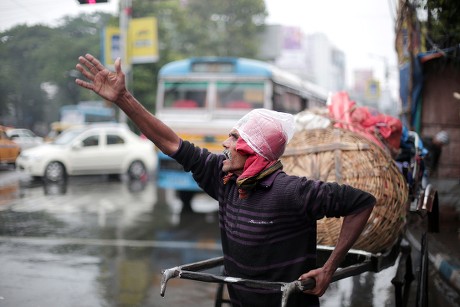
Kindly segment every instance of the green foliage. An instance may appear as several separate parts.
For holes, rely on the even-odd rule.
[[[100,57],[100,42],[102,30],[108,25],[118,25],[118,17],[100,13],[82,15],[75,17],[64,17],[58,27],[36,26],[17,26],[0,34],[0,123],[13,125],[33,129],[39,124],[46,125],[58,119],[58,111],[60,106],[86,100],[101,100],[96,94],[75,85],[75,78],[80,77],[79,73],[75,68],[78,56],[90,53]],[[174,0],[163,1],[155,0],[132,0],[132,18],[155,16],[158,21],[158,31],[160,60],[155,64],[135,64],[128,76],[130,89],[148,110],[155,111],[156,88],[158,71],[165,64],[171,61],[192,56],[229,56],[256,57],[259,43],[257,39],[263,29],[266,13],[264,0],[190,0],[186,1]],[[44,88],[55,89],[52,96],[48,95]]]
[[[47,62],[41,50],[43,43],[51,34],[52,30],[46,27],[38,26],[31,28],[24,26],[20,26],[2,34],[2,41],[0,51],[0,61],[2,84],[0,95],[0,102],[2,121],[9,124],[14,124],[12,116],[18,117],[26,127],[30,126],[34,120],[32,114],[36,117],[41,117],[43,113],[43,106],[46,100],[44,93],[41,89],[41,81],[44,75],[43,71]]]
[[[35,129],[37,125],[46,125],[58,119],[58,111],[60,106],[75,103],[81,100],[87,100],[89,92],[75,86],[74,80],[78,73],[75,69],[78,56],[87,52],[99,55],[100,33],[110,16],[106,14],[93,14],[64,19],[63,26],[52,28],[41,25],[29,27],[23,25],[15,27],[0,34],[0,77],[2,81],[0,88],[0,120],[5,124]],[[50,85],[57,90],[50,98],[44,89],[44,85]]]
[[[194,53],[200,55],[235,56],[255,58],[257,54],[259,42],[257,38],[257,34],[261,33],[266,15],[265,4],[263,0],[234,0],[230,1],[214,0],[189,0],[189,22],[190,30],[193,36],[189,37],[188,44],[195,44]]]
[[[446,48],[455,46],[460,43],[460,1],[444,0],[418,0],[416,5],[426,10],[428,18],[427,23],[428,35],[434,45],[439,48]]]
[[[158,62],[153,64],[138,64],[133,66],[132,88],[130,88],[148,110],[155,112],[155,106],[157,82],[157,76],[160,68],[165,64],[171,61],[187,56],[182,47],[181,41],[183,41],[182,36],[184,36],[185,28],[183,25],[186,13],[179,4],[179,1],[133,0],[132,5],[133,7],[132,18],[139,18],[152,16],[157,18],[158,25],[159,51],[160,57]]]
[[[258,51],[260,32],[262,31],[267,14],[264,0],[234,0],[230,1],[214,0],[191,0],[185,1],[173,0],[169,1],[147,0],[132,0],[133,18],[153,16],[157,18],[158,24],[159,48],[160,58],[159,62],[152,65],[134,65],[134,90],[139,100],[143,102],[145,107],[152,111],[155,111],[154,95],[149,89],[156,93],[157,75],[160,68],[165,64],[171,61],[188,57],[199,56],[235,56],[255,58]],[[148,66],[144,70],[140,66]],[[149,81],[141,83],[141,79]],[[143,72],[142,78],[138,75]]]

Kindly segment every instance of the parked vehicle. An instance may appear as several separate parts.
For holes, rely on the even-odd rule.
[[[0,126],[0,163],[3,164],[9,164],[14,165],[19,154],[21,150],[20,146],[16,143],[11,140],[10,140],[5,131],[6,131],[6,127],[2,126]]]
[[[57,121],[50,124],[50,130],[48,134],[44,139],[44,141],[49,143],[50,142],[54,141],[61,133],[67,129],[71,128],[84,126],[84,124],[75,124],[64,122]]]
[[[47,143],[21,152],[16,162],[17,167],[20,171],[24,171],[35,177],[40,177],[53,182],[61,181],[70,176],[76,175],[127,174],[130,178],[137,179],[145,178],[156,166],[153,144],[149,141],[142,139],[130,130],[126,125],[114,124],[94,124],[83,127],[68,128],[51,143]]]
[[[23,150],[37,146],[43,143],[43,138],[38,136],[33,132],[31,130],[22,128],[8,128],[6,131],[7,136],[14,142],[20,145],[22,151]]]

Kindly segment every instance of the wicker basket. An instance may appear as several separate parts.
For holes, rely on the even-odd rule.
[[[354,132],[337,128],[330,127],[326,128],[298,131],[294,136],[281,159],[286,173],[326,181],[334,181],[340,184],[347,184],[371,193],[376,197],[377,203],[363,232],[353,248],[373,253],[384,252],[393,246],[398,240],[403,230],[405,223],[408,188],[405,180],[392,159],[387,152],[374,143]],[[341,228],[342,218],[325,218],[318,221],[318,244],[330,246],[335,246]]]

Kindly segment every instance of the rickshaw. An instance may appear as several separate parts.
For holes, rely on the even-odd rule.
[[[356,153],[376,154],[381,154],[384,161],[381,170],[373,170],[380,174],[394,173],[398,180],[383,177],[386,181],[390,180],[397,181],[388,187],[392,190],[402,190],[403,194],[394,193],[394,202],[399,202],[398,209],[405,213],[405,220],[401,223],[399,215],[393,218],[398,221],[399,230],[396,239],[390,240],[391,244],[382,250],[382,246],[361,249],[357,248],[350,250],[340,267],[333,276],[333,282],[367,272],[379,272],[389,267],[394,266],[399,257],[395,277],[391,280],[395,290],[395,306],[400,307],[407,306],[412,281],[417,280],[417,306],[427,306],[428,276],[428,256],[426,232],[439,232],[439,208],[437,191],[431,185],[426,183],[423,158],[425,154],[417,133],[408,130],[405,141],[406,150],[409,154],[400,159],[383,151],[379,147],[353,132],[348,132],[338,128],[322,128],[317,130],[313,129],[307,129],[299,143],[287,148],[284,156],[293,156],[293,160],[284,159],[283,163],[289,171],[293,171],[292,165],[298,164],[299,152],[303,154],[302,159],[308,159],[304,153],[317,155],[328,151],[340,157],[339,164],[346,164],[347,154],[353,159],[358,159]],[[202,261],[186,264],[163,270],[161,285],[161,296],[165,295],[167,283],[171,278],[178,278],[218,284],[215,306],[219,307],[230,302],[223,297],[225,285],[230,284],[237,284],[252,288],[275,290],[282,293],[280,306],[285,307],[289,297],[293,292],[306,290],[314,287],[314,280],[283,282],[272,282],[260,280],[253,280],[210,273],[209,269],[220,268],[223,264],[223,256]],[[407,236],[407,227],[412,219],[412,215],[427,221],[428,228],[421,238],[420,259],[418,274],[414,274],[411,253],[414,248]],[[325,262],[335,246],[328,241],[326,245],[322,245],[319,238],[317,248],[319,267]],[[308,173],[330,173],[337,170],[337,164],[334,170],[324,172],[308,170]],[[341,180],[344,174],[336,174],[333,180]],[[389,202],[388,191],[384,191],[385,195],[385,201]],[[378,241],[378,239],[372,238],[362,242]],[[330,138],[329,144],[320,143]],[[304,144],[316,144],[313,146],[304,146]],[[377,224],[374,232],[379,230]],[[377,238],[382,236],[377,233]],[[370,175],[375,176],[375,172]]]

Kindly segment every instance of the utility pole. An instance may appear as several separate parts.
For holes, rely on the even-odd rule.
[[[371,57],[379,59],[383,63],[384,73],[384,82],[381,88],[381,96],[379,99],[379,110],[386,113],[391,112],[395,113],[395,104],[391,96],[390,83],[390,68],[387,56],[385,56],[374,54],[369,54]],[[394,116],[397,114],[389,114]]]
[[[121,53],[122,69],[125,74],[126,89],[128,89],[131,84],[132,76],[131,62],[128,55],[128,46],[129,26],[132,15],[132,0],[120,0],[120,9],[119,20],[121,49]],[[125,112],[119,112],[119,123],[126,123],[127,119]]]

